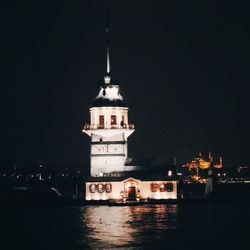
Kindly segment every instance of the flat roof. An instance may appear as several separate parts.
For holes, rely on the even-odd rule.
[[[141,172],[137,171],[139,172],[133,171],[135,172],[130,171],[132,172],[119,172],[113,173],[112,172],[113,176],[93,177],[86,178],[86,182],[109,182],[113,181],[113,182],[117,181],[118,182],[123,181],[129,178],[131,178],[143,181],[160,181],[158,180],[165,181],[173,181],[177,180],[177,177],[175,176],[168,176],[166,172],[166,174],[161,173]]]

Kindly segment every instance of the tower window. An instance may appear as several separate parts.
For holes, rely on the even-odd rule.
[[[116,117],[115,115],[111,115],[111,125],[116,125],[117,124]]]
[[[100,128],[104,128],[104,115],[100,115],[99,118],[99,126]]]
[[[125,115],[122,115],[122,119],[120,123],[121,127],[123,128],[125,124],[124,119],[125,121],[124,116]]]

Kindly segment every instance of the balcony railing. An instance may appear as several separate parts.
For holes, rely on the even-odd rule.
[[[107,125],[98,124],[98,125],[85,124],[84,126],[84,130],[88,130],[101,129],[134,129],[134,124],[125,124],[122,126],[117,124]]]

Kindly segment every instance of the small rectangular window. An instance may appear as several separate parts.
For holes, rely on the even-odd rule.
[[[116,117],[115,115],[111,115],[111,125],[116,125],[117,124]]]
[[[166,191],[165,186],[163,183],[161,184],[160,185],[160,192],[162,192]]]
[[[167,192],[173,192],[173,183],[167,183],[166,185],[165,183],[165,188]]]
[[[157,192],[158,188],[158,184],[156,183],[151,183],[151,191],[153,192]]]
[[[125,120],[124,115],[122,115],[122,119],[120,123],[120,124],[123,129],[125,126]]]
[[[91,193],[95,193],[95,184],[90,184],[89,187]]]
[[[103,185],[102,184],[98,184],[98,192],[101,193],[103,192]]]
[[[112,184],[106,184],[106,191],[107,193],[111,193],[112,186],[110,185]]]
[[[104,128],[104,115],[100,115],[99,118],[99,126],[100,128]]]

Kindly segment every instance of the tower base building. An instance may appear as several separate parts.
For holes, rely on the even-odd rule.
[[[158,178],[152,177],[143,176],[142,172],[139,177],[134,174],[130,177],[126,178],[126,175],[119,177],[90,178],[86,183],[86,193],[85,200],[99,200],[132,201],[154,200],[173,199],[177,199],[177,181],[172,178],[168,178],[164,176],[159,176]]]

